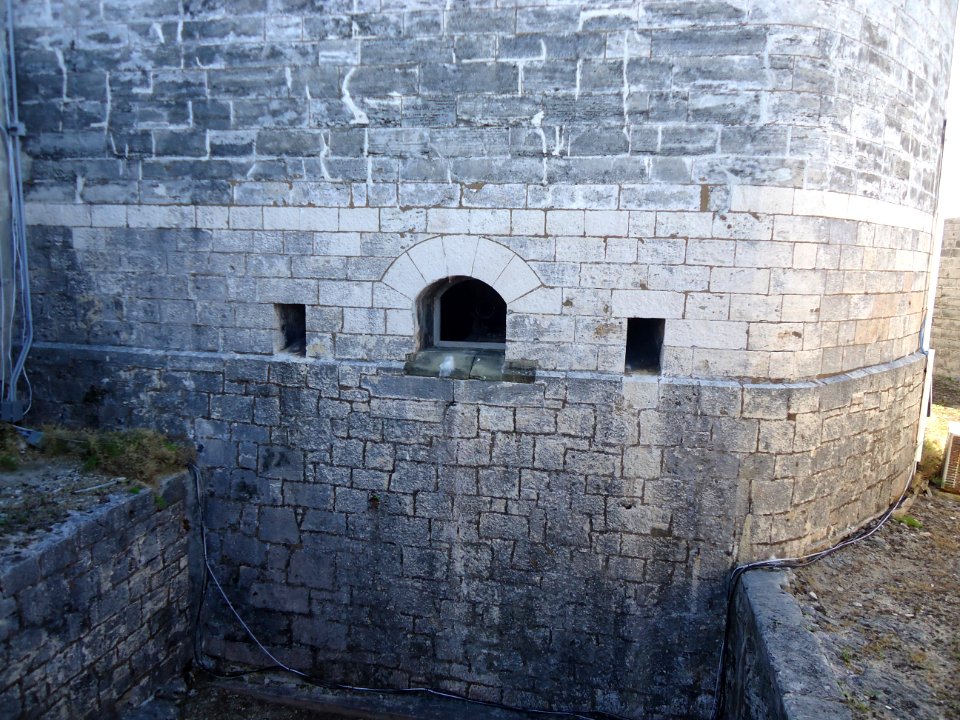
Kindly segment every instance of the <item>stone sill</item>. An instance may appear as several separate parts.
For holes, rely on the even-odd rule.
[[[535,376],[534,369],[523,364],[505,360],[505,352],[499,349],[455,348],[432,348],[409,354],[403,370],[408,375],[466,380],[502,381],[522,383],[533,383]]]

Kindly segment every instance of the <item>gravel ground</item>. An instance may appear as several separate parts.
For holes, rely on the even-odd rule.
[[[235,720],[240,718],[262,720],[540,720],[559,716],[510,710],[421,693],[360,693],[351,691],[323,689],[280,673],[256,673],[245,678],[217,680],[203,674],[190,678],[189,686],[181,680],[161,689],[154,700],[125,714],[121,720]]]
[[[901,522],[892,520],[874,535],[819,562],[796,571],[792,589],[826,653],[855,719],[916,720],[960,718],[960,633],[956,632],[960,613],[960,497],[929,490],[914,502]]]
[[[887,525],[866,540],[796,572],[792,589],[826,652],[856,720],[871,718],[931,720],[960,718],[960,633],[956,630],[960,612],[960,495],[941,493],[932,487],[939,477],[948,423],[960,420],[960,380],[939,377],[934,381],[932,413],[927,421],[923,456],[913,490],[920,494],[904,506]]]
[[[85,511],[106,500],[108,493],[140,491],[139,483],[131,484],[123,478],[111,478],[99,473],[81,471],[78,462],[67,460],[32,459],[27,456],[16,470],[0,471],[0,552],[23,547],[43,536],[56,524],[65,520],[72,514]]]
[[[142,706],[129,709],[121,715],[121,720],[349,720],[372,719],[372,715],[344,714],[311,708],[297,707],[279,702],[260,699],[219,686],[216,681],[192,677],[189,687],[183,680],[178,680],[158,690],[156,696]],[[251,683],[247,689],[257,691],[259,683]]]

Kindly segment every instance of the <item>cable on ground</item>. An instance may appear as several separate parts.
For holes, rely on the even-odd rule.
[[[239,677],[278,669],[292,674],[311,684],[322,688],[388,694],[423,694],[513,711],[546,716],[575,718],[579,720],[594,720],[598,718],[627,719],[617,715],[600,711],[548,711],[475,699],[426,687],[404,688],[377,688],[328,683],[317,679],[280,661],[259,639],[239,613],[225,592],[211,565],[207,549],[202,490],[202,473],[196,465],[191,464],[190,468],[194,476],[200,515],[199,523],[205,570],[196,620],[195,657],[197,664],[206,672],[219,677]],[[246,633],[271,662],[271,666],[223,674],[208,667],[200,658],[200,617],[207,586],[207,575],[211,579],[229,609]],[[854,535],[824,550],[797,557],[756,561],[737,566],[731,570],[728,582],[726,619],[715,683],[714,705],[710,720],[719,720],[724,700],[724,674],[728,649],[727,638],[732,620],[735,593],[741,578],[747,572],[759,569],[799,568],[813,563],[870,537],[884,525],[905,500],[912,483],[912,476],[906,483],[899,497],[875,522]]]
[[[710,720],[719,720],[722,714],[725,692],[724,674],[727,662],[728,645],[727,638],[732,624],[734,601],[734,597],[740,580],[745,573],[753,570],[762,569],[800,568],[818,561],[844,548],[858,543],[868,538],[878,531],[892,516],[905,500],[912,484],[913,474],[908,479],[899,497],[878,519],[855,534],[826,549],[810,554],[792,558],[772,559],[747,563],[734,567],[730,573],[727,590],[727,605],[724,632],[721,640],[720,655],[715,684],[714,705]]]

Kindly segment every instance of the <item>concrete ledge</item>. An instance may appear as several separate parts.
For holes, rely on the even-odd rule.
[[[818,720],[825,718],[848,720],[852,716],[839,691],[837,681],[814,634],[807,629],[801,610],[792,595],[784,589],[786,578],[783,572],[756,570],[743,576],[734,598],[734,620],[730,629],[725,684],[724,717],[730,720]]]

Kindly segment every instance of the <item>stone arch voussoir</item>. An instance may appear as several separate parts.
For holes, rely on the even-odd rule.
[[[517,254],[505,246],[483,237],[460,235],[434,237],[423,241],[405,251],[388,268],[381,279],[381,283],[410,301],[416,301],[424,290],[443,278],[461,276],[476,278],[492,287],[508,305],[541,288],[543,284],[535,271]]]

